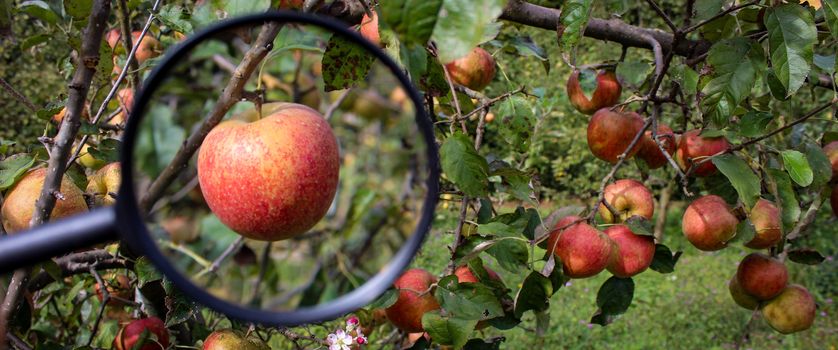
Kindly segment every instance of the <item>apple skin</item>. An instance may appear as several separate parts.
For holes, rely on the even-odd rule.
[[[676,160],[683,170],[687,171],[693,163],[698,162],[705,158],[729,149],[730,145],[726,138],[722,136],[713,138],[700,136],[700,130],[691,130],[686,132],[681,136],[676,155]],[[707,161],[698,166],[691,174],[697,177],[704,177],[713,175],[717,172],[717,168],[711,161]]]
[[[584,278],[593,276],[604,270],[616,257],[616,247],[608,236],[583,221],[577,223],[563,230],[559,229],[581,219],[577,216],[567,216],[557,222],[548,239],[548,251],[556,255],[562,261],[564,275],[571,278]]]
[[[788,284],[788,273],[787,269],[783,263],[766,255],[758,253],[751,253],[742,260],[739,265],[736,276],[738,283],[746,294],[750,295],[759,300],[763,301],[771,299],[779,295]]]
[[[303,105],[288,103],[270,105],[262,119],[250,123],[235,118],[221,123],[208,134],[199,152],[197,165],[199,182],[206,202],[215,215],[228,227],[245,237],[265,241],[276,241],[291,238],[306,232],[325,215],[336,193],[340,164],[337,141],[327,121],[316,111]]]
[[[458,278],[458,283],[478,283],[480,282],[478,278],[470,269],[467,265],[463,265],[455,269],[454,275]],[[496,281],[501,281],[500,276],[493,270],[488,267],[484,267],[490,279]]]
[[[94,170],[98,170],[106,164],[105,160],[98,159],[89,153],[90,144],[85,143],[82,147],[77,160],[78,163],[83,166]]]
[[[788,334],[802,331],[810,328],[814,321],[816,312],[816,307],[815,300],[806,288],[800,285],[792,284],[787,287],[775,298],[769,301],[763,306],[762,313],[769,326],[783,334]]]
[[[67,108],[65,105],[59,112],[54,115],[53,115],[52,119],[56,124],[60,124],[63,120],[63,119],[67,112]],[[88,107],[90,106],[89,102],[86,101],[84,106],[82,109],[82,119],[80,120],[90,120],[90,117],[88,111]]]
[[[98,207],[115,205],[116,199],[109,193],[118,193],[121,180],[121,167],[119,162],[115,162],[106,165],[94,173],[89,179],[88,185],[85,192],[93,195],[93,202]]]
[[[119,104],[122,109],[122,111],[111,119],[108,123],[112,125],[124,125],[127,120],[133,106],[134,96],[134,91],[130,88],[123,88],[117,92],[116,96]]]
[[[639,216],[648,220],[652,219],[654,212],[654,200],[651,191],[638,181],[630,179],[621,179],[607,186],[604,191],[604,200],[619,212],[619,217],[615,218],[609,209],[604,205],[600,205],[598,209],[600,216],[605,223],[610,223],[623,222],[633,216]]]
[[[640,142],[640,148],[637,154],[638,157],[645,162],[650,169],[655,169],[663,167],[669,162],[653,139],[651,130],[647,130]],[[672,155],[676,152],[677,144],[675,139],[675,135],[671,128],[658,122],[657,134],[662,145],[668,154]]]
[[[304,0],[279,0],[279,3],[278,8],[283,9],[299,9],[303,8]]]
[[[138,63],[141,64],[149,59],[159,56],[162,51],[162,46],[158,40],[150,35],[150,33],[146,33],[138,47],[135,53],[135,57]],[[113,50],[121,39],[121,32],[116,29],[114,29],[106,34],[106,41]],[[132,34],[132,45],[135,44],[142,33],[141,31],[134,31]]]
[[[475,47],[470,53],[465,56],[446,64],[446,66],[453,81],[472,90],[478,91],[482,90],[491,83],[496,74],[495,61],[491,54],[479,47]]]
[[[594,155],[598,158],[613,164],[617,163],[619,157],[630,145],[636,134],[643,128],[644,122],[642,117],[634,112],[621,113],[604,108],[597,111],[593,116],[589,122],[587,130],[587,140],[589,148]],[[626,154],[626,158],[630,158],[638,152],[640,147],[636,145]]]
[[[169,335],[162,320],[156,317],[151,317],[132,321],[120,329],[113,343],[113,349],[118,350],[165,350],[169,345]],[[136,343],[142,338],[142,334],[146,330],[151,333],[146,339],[145,343],[141,347]],[[139,346],[135,349],[135,345]]]
[[[732,298],[736,304],[744,308],[752,311],[759,307],[760,301],[752,296],[746,293],[739,284],[735,274],[730,280],[728,284],[728,288]]]
[[[116,296],[122,299],[128,300],[132,300],[134,295],[132,286],[131,285],[128,276],[122,274],[118,274],[114,276],[102,276],[103,280],[106,284],[108,293],[112,296]],[[100,302],[103,301],[104,296],[101,290],[101,285],[97,282],[94,286],[95,291]],[[113,306],[121,306],[125,304],[121,300],[113,299],[109,299],[108,305]]]
[[[439,309],[440,305],[434,297],[432,292],[425,293],[431,285],[437,281],[436,277],[431,274],[427,271],[422,269],[409,269],[397,279],[394,283],[395,288],[399,290],[399,295],[397,301],[385,310],[388,319],[398,328],[406,332],[411,333],[420,332],[424,331],[421,320],[423,315],[427,312]]]
[[[380,36],[379,29],[379,22],[377,13],[371,9],[372,17],[368,16],[365,12],[362,18],[361,23],[359,30],[361,36],[371,42],[377,46],[381,46]]]
[[[758,201],[751,210],[750,215],[750,219],[755,229],[756,233],[753,239],[746,243],[745,246],[754,249],[766,249],[778,243],[781,238],[781,212],[772,202],[761,198]]]
[[[28,172],[7,193],[1,209],[3,227],[8,234],[28,229],[35,207],[35,203],[40,196],[47,172],[47,168],[39,168]],[[79,214],[88,210],[82,191],[66,176],[62,177],[59,191],[64,196],[64,200],[56,200],[54,208],[50,216],[50,221]]]
[[[597,78],[597,86],[591,99],[588,99],[580,85],[579,80],[580,70],[574,70],[569,77],[566,84],[566,90],[571,103],[579,112],[590,115],[603,108],[614,106],[619,100],[621,93],[621,85],[613,71],[603,70],[598,73]]]
[[[725,247],[727,242],[735,235],[738,222],[736,216],[731,213],[731,208],[721,197],[714,195],[706,195],[692,202],[685,211],[682,222],[682,229],[685,236],[698,250],[711,251],[719,250]]]
[[[833,177],[835,177],[835,174],[838,174],[838,141],[832,141],[823,147],[823,151],[827,156],[831,164],[832,169],[833,173]]]
[[[269,346],[256,337],[251,336],[247,337],[240,332],[229,329],[224,329],[215,331],[206,338],[203,343],[202,350],[270,350]]]
[[[606,228],[604,232],[615,244],[617,248],[616,258],[606,268],[615,276],[623,278],[631,277],[644,271],[651,265],[655,252],[655,247],[654,238],[650,236],[638,235],[634,234],[626,225],[617,225]]]

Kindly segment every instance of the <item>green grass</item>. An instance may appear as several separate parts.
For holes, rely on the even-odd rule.
[[[550,299],[550,322],[543,338],[535,336],[535,318],[528,312],[520,326],[507,332],[490,329],[472,336],[506,336],[502,349],[732,349],[741,338],[752,312],[735,305],[727,289],[727,282],[735,272],[739,261],[752,250],[735,245],[714,253],[699,252],[683,238],[680,227],[682,207],[670,211],[665,232],[664,243],[674,250],[684,251],[674,273],[662,274],[649,270],[635,277],[635,297],[629,310],[609,326],[588,325],[588,321],[596,309],[595,298],[600,284],[611,275],[606,272],[589,279],[573,280]],[[814,326],[807,331],[785,336],[775,332],[757,316],[742,349],[834,349],[838,341],[838,322],[834,316],[838,310],[834,301],[838,287],[838,262],[832,260],[838,246],[835,242],[838,227],[828,208],[824,208],[804,243],[829,256],[828,260],[817,266],[807,266],[788,262],[791,282],[805,285],[816,298],[818,309]],[[457,215],[450,209],[439,208],[437,223],[413,265],[439,274],[447,264],[448,250],[454,235],[443,232],[454,227],[452,218]],[[492,258],[484,255],[484,261],[501,274],[507,285],[516,291],[525,273],[513,273],[501,269]]]

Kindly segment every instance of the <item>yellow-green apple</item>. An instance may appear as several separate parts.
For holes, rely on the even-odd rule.
[[[838,141],[832,141],[823,147],[823,151],[827,156],[831,164],[833,175],[838,174]]]
[[[340,164],[337,141],[328,122],[316,111],[303,105],[290,103],[264,104],[261,118],[253,111],[219,124],[208,134],[199,151],[197,165],[199,182],[207,204],[221,222],[244,237],[265,241],[276,241],[291,238],[306,232],[325,215],[336,193]]]
[[[548,239],[548,251],[554,254],[561,260],[565,276],[572,278],[584,278],[593,276],[604,270],[616,257],[616,248],[610,238],[595,228],[586,223],[576,216],[567,216],[558,221]]]
[[[440,306],[429,287],[437,281],[435,277],[427,271],[422,269],[410,269],[400,276],[394,283],[395,288],[400,292],[397,301],[392,305],[386,309],[387,318],[398,328],[409,333],[420,332],[424,331],[421,320],[423,315],[427,312],[439,309]]]
[[[736,278],[743,291],[757,299],[763,301],[773,298],[781,293],[788,283],[788,271],[784,264],[778,260],[763,254],[757,253],[751,253],[744,258],[740,263],[737,270]]]
[[[595,113],[589,122],[587,130],[587,140],[589,148],[596,157],[614,164],[618,161],[619,156],[625,152],[631,144],[636,134],[643,128],[644,122],[642,117],[636,113],[632,112],[621,113],[604,108]],[[626,158],[630,158],[636,154],[640,148],[636,145],[626,153]]]
[[[162,51],[162,46],[159,41],[148,33],[146,33],[139,45],[135,54],[135,58],[140,65],[148,59],[159,56]],[[106,36],[106,40],[111,48],[115,48],[117,44],[121,39],[121,34],[122,33],[113,28]],[[132,45],[135,45],[140,36],[141,31],[134,31],[132,34]]]
[[[779,209],[770,201],[760,198],[751,210],[750,214],[750,218],[755,230],[755,236],[748,242],[744,246],[754,249],[763,249],[768,248],[778,243],[781,238],[781,214]]]
[[[709,157],[729,149],[730,145],[726,138],[722,136],[716,137],[705,137],[700,135],[701,130],[691,130],[684,133],[681,137],[676,153],[676,160],[681,167],[686,171],[695,163],[697,163]],[[693,170],[692,175],[699,177],[711,176],[717,172],[716,166],[710,161],[705,161]]]
[[[754,297],[746,293],[741,287],[738,282],[736,275],[734,275],[730,280],[728,284],[730,294],[735,303],[744,308],[752,311],[759,307],[760,301]]]
[[[632,232],[627,225],[616,225],[605,228],[604,232],[614,243],[616,247],[616,258],[606,267],[614,276],[625,278],[631,277],[644,271],[651,265],[655,252],[655,245],[653,237],[644,235],[638,235]]]
[[[199,233],[198,226],[187,216],[175,216],[164,219],[161,223],[162,228],[168,233],[172,242],[176,244],[189,243],[193,242],[198,239]]]
[[[787,287],[775,298],[767,302],[763,307],[761,311],[765,319],[770,326],[777,331],[784,334],[794,333],[808,329],[813,324],[816,312],[816,305],[813,297],[805,287],[793,284]]]
[[[715,195],[706,195],[692,202],[685,211],[682,221],[682,229],[685,236],[696,248],[705,251],[712,251],[719,250],[725,247],[727,242],[735,235],[738,222],[738,220],[731,210],[730,206],[720,197]]]
[[[377,13],[373,10],[371,10],[372,16],[370,17],[365,13],[362,18],[359,30],[361,36],[368,40],[377,46],[381,45],[380,39],[378,17]]]
[[[604,199],[612,208],[616,210],[619,216],[615,217],[605,205],[600,205],[598,210],[601,217],[605,223],[623,222],[633,216],[638,216],[651,221],[654,213],[654,200],[651,191],[638,181],[630,179],[621,179],[607,186],[604,191]]]
[[[39,168],[30,171],[22,178],[7,193],[1,209],[3,226],[7,233],[12,233],[28,229],[35,207],[35,202],[40,196],[47,172],[47,168]],[[61,180],[59,191],[62,198],[57,200],[50,216],[50,221],[78,214],[88,210],[82,191],[65,175]]]
[[[125,305],[123,301],[118,299],[132,300],[134,295],[132,286],[131,285],[128,276],[124,274],[110,274],[101,276],[106,286],[106,289],[111,297],[116,297],[120,299],[113,298],[109,299],[108,305],[115,306]],[[97,282],[94,286],[95,291],[100,302],[103,301],[104,295],[101,289],[101,285]]]
[[[113,349],[118,350],[163,350],[168,348],[169,344],[169,334],[162,320],[156,317],[151,317],[142,319],[135,320],[122,327],[118,332],[116,337],[113,342]]]
[[[91,146],[87,143],[83,144],[77,160],[78,163],[83,166],[94,170],[98,170],[107,163],[103,160],[95,158],[89,151]]]
[[[592,96],[588,98],[580,84],[579,79],[581,71],[575,69],[567,79],[566,89],[571,103],[579,112],[590,115],[603,108],[614,106],[619,100],[621,92],[621,86],[613,70],[603,70],[598,73],[596,77],[597,84]]]
[[[270,350],[270,347],[257,337],[252,335],[248,336],[241,332],[228,329],[223,329],[212,332],[203,342],[202,350]]]
[[[118,193],[119,188],[121,181],[121,169],[119,161],[104,166],[97,171],[90,177],[86,191],[93,196],[93,201],[96,206],[109,206],[115,204],[116,199],[112,194]]]
[[[453,81],[470,89],[478,91],[483,89],[490,84],[496,74],[495,61],[491,54],[479,47],[475,47],[471,52],[464,56],[446,64],[446,66]]]
[[[650,169],[654,169],[662,167],[667,164],[668,160],[661,150],[657,143],[652,138],[652,134],[651,130],[647,130],[640,142],[637,157],[644,161]],[[660,143],[670,156],[675,153],[677,145],[674,134],[671,128],[663,124],[658,123],[657,133]]]

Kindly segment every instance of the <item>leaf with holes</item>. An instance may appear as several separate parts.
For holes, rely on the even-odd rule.
[[[593,2],[592,0],[570,0],[563,3],[559,21],[560,46],[563,58],[566,62],[575,63],[576,50],[586,28],[588,23]]]
[[[322,59],[323,73],[323,77],[326,91],[339,90],[349,88],[361,81],[366,77],[375,59],[371,54],[355,43],[338,35],[333,35],[330,39],[327,45]]]

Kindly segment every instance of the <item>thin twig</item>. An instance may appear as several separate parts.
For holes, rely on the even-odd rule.
[[[38,110],[36,106],[27,98],[19,92],[10,84],[4,79],[0,78],[0,85],[13,97],[22,103],[32,112],[37,112]]]
[[[324,118],[327,120],[331,119],[331,118],[335,112],[347,97],[352,89],[347,89],[343,92],[342,92],[340,96],[329,106],[324,115]]]
[[[268,265],[270,261],[270,254],[272,246],[272,242],[268,242],[265,246],[262,253],[260,267],[258,276],[253,288],[253,292],[251,298],[251,304],[258,300],[259,294],[260,296],[259,290],[266,274]]]
[[[208,273],[215,273],[221,264],[224,260],[235,252],[237,252],[243,243],[243,236],[239,236],[223,251],[221,255],[214,260],[213,261],[208,268],[199,272],[196,277],[202,276]]]
[[[110,300],[111,296],[103,279],[96,270],[96,265],[94,264],[90,266],[89,272],[93,275],[99,286],[99,290],[102,294],[102,299],[98,314],[97,315],[96,320],[92,328],[87,344],[88,348],[91,345],[99,328],[100,323],[105,310],[106,306]]]
[[[123,39],[123,42],[126,52],[134,52],[132,41],[132,32],[127,4],[126,0],[118,0],[118,7]],[[138,63],[134,55],[132,53],[128,58],[127,67],[131,70],[132,83],[135,88],[134,93],[139,93],[140,84],[140,80]],[[144,35],[142,35],[138,38],[137,47],[143,39]],[[152,17],[155,12],[157,10],[152,10]],[[155,3],[155,8],[158,6]],[[127,68],[124,66],[123,70]]]
[[[673,22],[669,16],[664,12],[654,0],[645,0],[653,9],[664,21],[673,33],[678,32],[678,28]]]
[[[740,9],[746,7],[754,5],[759,4],[760,0],[755,0],[735,6],[731,6],[731,7],[709,18],[687,28],[682,31],[685,34],[689,33],[711,22],[732,12]]]

